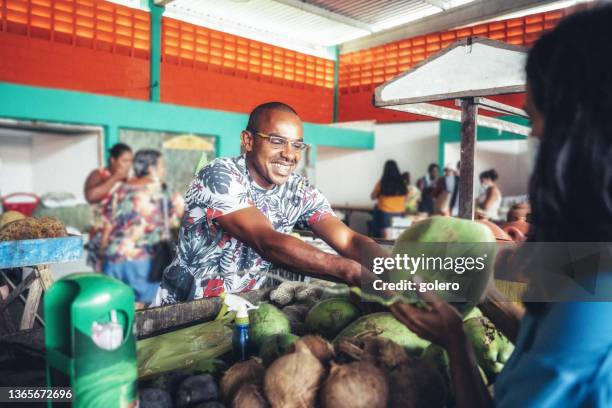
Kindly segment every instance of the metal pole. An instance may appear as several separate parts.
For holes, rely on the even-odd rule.
[[[334,89],[333,98],[333,113],[332,122],[338,122],[339,93],[339,47],[337,44],[334,48],[335,61],[334,64],[334,78],[333,91]]]
[[[461,139],[459,197],[459,218],[474,220],[474,166],[477,123],[477,106],[474,102],[474,98],[466,98],[461,100]]]

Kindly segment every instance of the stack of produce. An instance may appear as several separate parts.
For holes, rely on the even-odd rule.
[[[63,224],[55,218],[47,217],[26,217],[22,214],[16,211],[8,211],[0,216],[0,241],[8,241],[47,238],[63,237],[67,236],[67,232]]]
[[[273,407],[320,407],[324,408],[365,407],[438,407],[453,406],[447,355],[443,350],[420,338],[388,312],[363,313],[346,285],[325,288],[298,282],[285,282],[270,293],[270,301],[249,312],[250,327],[249,336],[255,355],[251,359],[231,365],[219,378],[218,395],[206,401],[198,400],[200,404],[222,401],[224,406],[246,408]],[[473,346],[483,378],[487,383],[492,383],[513,350],[512,344],[473,305],[468,302],[460,305],[464,315],[464,329]],[[439,239],[421,225],[416,238],[434,243]],[[491,275],[488,270],[471,286],[480,290]],[[475,231],[489,243],[491,234],[477,226]],[[462,236],[445,227],[444,235]],[[460,225],[465,233],[471,226]],[[433,226],[437,228],[441,225],[437,219]],[[437,279],[445,279],[441,274]]]
[[[287,313],[270,303],[264,303],[250,313],[250,335],[257,355],[246,361],[236,363],[215,376],[204,374],[165,377],[165,384],[155,383],[159,388],[148,387],[140,391],[141,407],[179,407],[216,408],[224,406],[245,408],[272,407],[380,407],[395,406],[418,407],[443,407],[453,404],[447,355],[443,350],[418,337],[387,312],[362,315],[346,296],[321,300],[307,309],[302,318],[296,318],[291,307]],[[485,382],[492,383],[513,350],[513,345],[475,308],[465,319],[464,328],[473,346]],[[300,336],[291,330],[290,316],[307,333]],[[303,301],[286,304],[283,310],[291,306],[305,306]]]

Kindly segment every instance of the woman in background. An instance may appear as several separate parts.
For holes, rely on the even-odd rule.
[[[92,224],[89,230],[89,240],[86,248],[88,252],[87,263],[97,272],[102,272],[103,259],[100,249],[100,244],[104,227],[104,220],[101,211],[114,190],[123,182],[127,180],[130,171],[132,166],[133,156],[131,148],[127,145],[123,143],[117,143],[109,151],[110,156],[108,166],[94,170],[89,174],[85,182],[84,189],[84,194],[86,199],[92,208]]]
[[[415,186],[411,184],[411,177],[409,172],[402,173],[402,177],[405,183],[407,189],[407,193],[405,209],[406,213],[410,214],[414,214],[418,213],[418,207],[421,197],[421,193],[419,189]]]
[[[104,214],[109,227],[105,232],[102,245],[104,249],[105,261],[103,270],[106,275],[116,278],[131,286],[135,292],[137,302],[147,304],[152,302],[160,282],[151,281],[150,276],[155,246],[163,240],[165,234],[164,207],[167,207],[168,226],[177,227],[184,211],[184,201],[179,194],[169,192],[164,183],[165,167],[160,152],[148,149],[138,151],[134,157],[134,168],[135,178],[127,181],[115,191],[105,207]]]
[[[482,194],[478,198],[478,202],[477,215],[481,218],[485,218],[491,220],[495,220],[499,218],[498,214],[502,199],[502,195],[500,190],[496,184],[498,178],[498,174],[494,168],[481,173],[479,176],[482,190]]]
[[[386,160],[382,176],[375,186],[371,194],[371,199],[376,199],[377,203],[374,212],[374,217],[373,221],[374,227],[374,235],[377,237],[384,237],[384,230],[391,226],[391,221],[394,216],[404,216],[406,201],[408,191],[405,183],[400,173],[397,163],[393,160]]]

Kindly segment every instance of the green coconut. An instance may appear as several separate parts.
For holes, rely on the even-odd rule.
[[[288,334],[291,332],[290,323],[286,316],[277,308],[271,304],[263,303],[257,309],[249,310],[249,322],[250,326],[249,331],[249,337],[251,341],[258,349],[266,338],[282,334]]]
[[[419,355],[430,343],[430,342],[420,338],[399,321],[389,312],[382,312],[366,315],[361,317],[349,325],[337,335],[333,342],[334,346],[339,346],[340,342],[345,339],[357,338],[372,335],[379,336],[390,340],[405,348],[408,353],[414,355]]]
[[[412,279],[415,275],[426,283],[458,283],[459,290],[439,290],[435,292],[441,298],[450,301],[465,315],[473,309],[484,293],[492,274],[496,251],[495,238],[491,231],[485,226],[476,222],[452,217],[434,216],[414,224],[398,237],[392,251],[392,257],[408,255],[414,258],[428,259],[429,268],[421,264],[415,269],[402,267],[389,270],[387,277],[389,282],[401,282]],[[401,294],[411,302],[419,302],[418,292],[406,291]]]
[[[309,312],[305,320],[306,326],[309,332],[319,334],[328,339],[332,339],[350,323],[359,317],[360,313],[358,308],[351,302],[343,299],[333,298],[318,302]]]
[[[274,360],[288,352],[293,344],[300,338],[293,334],[281,334],[275,336],[269,337],[264,340],[259,350],[259,356],[266,366],[270,365]]]
[[[447,379],[450,383],[450,370],[449,357],[447,352],[441,347],[434,344],[432,344],[426,348],[421,356],[421,361],[437,368]],[[489,381],[483,369],[479,365],[478,367],[479,373],[485,385],[488,385]]]
[[[484,371],[489,379],[494,379],[501,371],[514,350],[514,345],[492,324],[490,320],[485,317],[476,317],[465,321],[463,325],[467,336],[473,347],[478,364]]]
[[[346,300],[350,300],[350,289],[348,285],[344,284],[337,284],[330,287],[324,288],[321,296],[321,300],[337,298]]]

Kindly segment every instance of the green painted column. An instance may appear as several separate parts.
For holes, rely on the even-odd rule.
[[[333,117],[332,121],[337,123],[338,119],[338,115],[339,93],[339,47],[337,44],[334,48],[335,63],[334,66],[334,84],[333,91],[334,89],[333,98]]]
[[[156,6],[153,0],[149,0],[150,18],[150,101],[159,102],[161,93],[160,83],[161,75],[161,53],[162,31],[162,16],[165,9],[163,6]]]

